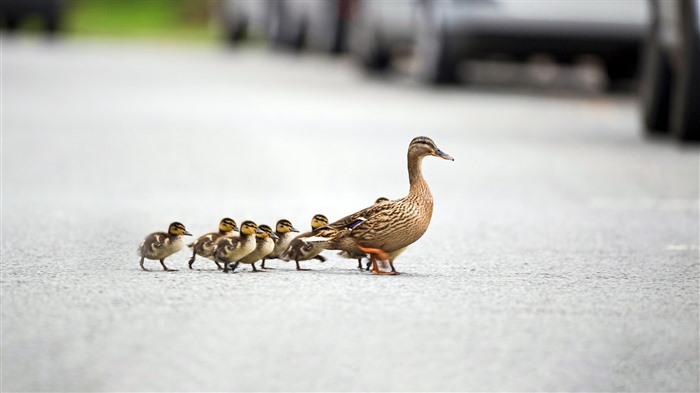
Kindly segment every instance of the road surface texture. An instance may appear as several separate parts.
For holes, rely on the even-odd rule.
[[[2,42],[2,391],[697,391],[699,382],[698,253],[698,148],[642,138],[635,101],[629,97],[461,87],[430,90],[405,80],[367,80],[348,59],[277,55],[261,49],[239,50],[90,41],[49,43],[15,38]],[[270,261],[273,270],[253,274],[246,265],[228,276],[200,258],[189,271],[185,249],[166,260],[178,272],[162,272],[157,261],[146,261],[151,272],[140,271],[136,249],[143,237],[178,220],[197,236],[215,229],[223,216],[272,225],[283,216],[305,231],[316,212],[336,219],[367,206],[380,196],[399,198],[407,193],[406,149],[411,138],[430,135],[455,162],[426,157],[422,165],[436,202],[429,232],[395,261],[399,276],[375,276],[357,269],[357,263],[326,251],[328,262],[304,262],[311,271],[297,272],[291,263]]]

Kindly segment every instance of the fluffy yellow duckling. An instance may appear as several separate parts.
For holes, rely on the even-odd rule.
[[[256,234],[256,247],[252,252],[239,260],[240,263],[250,264],[254,272],[258,272],[255,266],[255,263],[270,254],[275,249],[275,241],[278,237],[268,225],[261,224],[258,228],[261,232]]]
[[[279,257],[285,261],[295,260],[297,270],[311,270],[300,268],[299,261],[303,261],[312,259],[316,259],[323,263],[326,260],[323,256],[319,255],[324,249],[322,248],[306,242],[305,238],[312,236],[314,230],[325,226],[329,223],[327,217],[321,214],[317,214],[312,217],[311,224],[312,231],[301,234],[293,239],[285,250]]]
[[[295,228],[289,220],[285,219],[281,219],[276,224],[275,233],[277,237],[273,251],[268,255],[262,259],[261,268],[266,269],[265,264],[265,260],[278,259],[280,255],[287,247],[292,240],[299,231]]]
[[[223,236],[229,235],[234,231],[239,231],[236,222],[230,218],[223,218],[219,224],[219,230],[216,232],[211,232],[201,236],[187,246],[192,249],[192,256],[188,263],[190,269],[191,269],[197,255],[205,258],[212,259],[216,240]],[[220,263],[215,260],[214,261],[220,271],[222,268]]]
[[[233,235],[221,237],[215,243],[214,257],[216,261],[224,263],[223,273],[229,273],[229,263],[235,263],[233,269],[237,268],[239,260],[254,251],[256,247],[255,234],[261,232],[253,221],[244,221],[241,225],[239,235]]]
[[[139,247],[139,254],[141,257],[140,264],[141,270],[148,271],[144,266],[144,259],[159,260],[162,266],[164,271],[175,271],[178,269],[169,269],[164,263],[164,259],[182,249],[184,245],[183,235],[191,236],[182,223],[174,222],[170,224],[167,232],[157,232],[147,235]]]

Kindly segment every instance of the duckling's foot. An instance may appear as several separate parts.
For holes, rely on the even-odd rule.
[[[143,271],[149,271],[149,269],[146,269],[144,266],[144,259],[146,258],[142,257],[140,261],[140,266]]]
[[[363,269],[362,262],[362,258],[358,258],[358,269]]]
[[[162,259],[161,258],[160,262],[162,266],[164,271],[178,271],[178,269],[171,269],[167,267],[164,263],[164,260]]]
[[[188,262],[189,269],[192,269],[192,266],[195,260],[195,256],[194,254]]]
[[[316,259],[323,263],[324,262],[326,261],[326,258],[320,255],[316,256],[313,258]]]
[[[312,269],[302,268],[300,267],[299,262],[300,261],[295,261],[296,263],[296,270],[299,271],[308,271]]]

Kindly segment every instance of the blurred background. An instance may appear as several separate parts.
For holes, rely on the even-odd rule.
[[[2,390],[19,391],[699,391],[700,194],[698,0],[319,0],[0,0],[2,103]],[[357,262],[326,251],[326,263],[306,262],[311,271],[297,272],[291,264],[270,260],[271,272],[222,274],[200,257],[191,271],[185,249],[165,261],[179,272],[140,271],[135,250],[146,234],[164,230],[176,219],[196,236],[212,231],[223,217],[272,225],[283,217],[305,232],[313,215],[321,212],[333,220],[363,208],[381,196],[394,199],[407,195],[406,149],[413,136],[429,135],[455,162],[426,157],[422,169],[436,202],[429,230],[395,262],[399,276],[379,278],[357,268]]]
[[[27,32],[55,37],[112,37],[175,41],[236,47],[268,45],[273,50],[297,53],[312,52],[348,58],[361,70],[374,77],[408,76],[417,82],[428,85],[457,84],[496,88],[528,86],[543,90],[563,90],[587,93],[623,92],[637,97],[643,133],[656,136],[669,134],[679,140],[699,140],[699,108],[698,4],[697,0],[584,0],[562,1],[534,0],[404,0],[374,1],[350,0],[66,0],[5,0],[0,7],[0,15],[5,32],[15,34]]]

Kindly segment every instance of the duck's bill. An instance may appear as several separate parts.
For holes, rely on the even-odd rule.
[[[193,235],[187,231],[186,232],[185,230],[184,235],[191,236]]]
[[[454,158],[442,151],[438,149],[434,154],[435,156],[448,160],[454,161]]]

